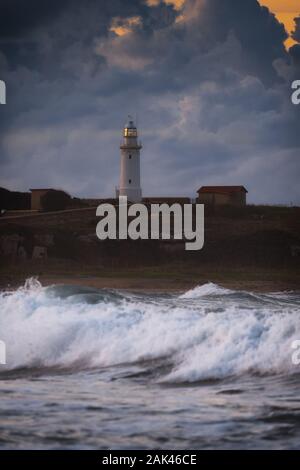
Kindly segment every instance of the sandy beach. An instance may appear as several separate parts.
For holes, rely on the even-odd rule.
[[[191,273],[191,274],[176,272],[175,270],[164,273],[163,270],[157,272],[152,270],[144,270],[144,273],[139,270],[131,270],[105,271],[98,274],[81,274],[77,272],[72,273],[41,273],[40,270],[33,270],[27,273],[1,273],[0,278],[0,289],[15,288],[23,286],[26,280],[31,277],[37,278],[43,286],[56,285],[69,285],[91,287],[99,289],[105,288],[109,289],[126,290],[134,292],[163,293],[164,292],[183,292],[198,286],[211,282],[223,287],[235,290],[243,290],[259,292],[300,291],[300,286],[299,273],[254,272],[248,271],[248,276],[244,273],[236,271],[224,273],[208,271],[207,274],[203,273]]]

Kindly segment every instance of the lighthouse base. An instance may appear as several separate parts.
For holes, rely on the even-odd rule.
[[[142,200],[142,193],[141,188],[123,187],[125,188],[118,188],[118,190],[116,192],[117,198],[122,196],[126,196],[129,203],[130,202],[141,202]]]

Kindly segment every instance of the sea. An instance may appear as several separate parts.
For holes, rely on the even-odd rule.
[[[0,365],[0,449],[92,449],[101,450],[160,449],[189,450],[220,449],[300,449],[300,367],[293,358],[295,341],[300,340],[300,292],[275,292],[266,294],[226,289],[210,282],[183,293],[150,294],[64,285],[43,286],[35,279],[29,279],[22,288],[0,292],[0,341],[6,345],[6,364]]]

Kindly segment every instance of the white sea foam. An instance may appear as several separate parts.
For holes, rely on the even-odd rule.
[[[300,327],[299,304],[294,301],[283,305],[277,302],[268,305],[240,297],[232,298],[223,289],[211,284],[199,288],[179,298],[151,297],[114,296],[107,292],[99,291],[78,292],[77,287],[44,288],[35,281],[29,281],[25,287],[14,292],[0,294],[0,339],[5,341],[7,349],[7,366],[1,366],[0,372],[23,367],[85,368],[110,366],[150,359],[166,359],[173,369],[166,375],[161,376],[158,380],[174,382],[195,381],[212,378],[219,378],[246,373],[288,374],[299,371],[291,362],[291,343],[300,338]],[[217,292],[217,298],[207,296]],[[65,290],[67,295],[60,295]]]
[[[181,295],[180,298],[185,299],[194,299],[198,297],[206,296],[211,295],[223,295],[232,293],[234,291],[219,286],[213,283],[210,282],[205,284],[194,288]]]

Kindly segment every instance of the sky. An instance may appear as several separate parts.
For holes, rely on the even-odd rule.
[[[289,47],[297,43],[291,36],[291,34],[295,28],[294,18],[299,16],[300,0],[259,0],[261,5],[268,7],[272,12],[274,12],[279,21],[283,23],[285,27],[289,34],[289,38],[286,41],[286,46]]]
[[[143,146],[141,157],[142,188],[144,196],[194,196],[201,185],[244,185],[249,191],[249,203],[300,204],[300,145],[299,118],[300,108],[291,104],[291,82],[300,78],[300,0],[197,0],[45,0],[41,8],[40,0],[2,0],[0,7],[0,79],[5,80],[7,88],[7,105],[0,105],[0,186],[15,190],[43,187],[61,188],[78,197],[113,197],[118,183],[122,129],[129,113],[136,119]]]

